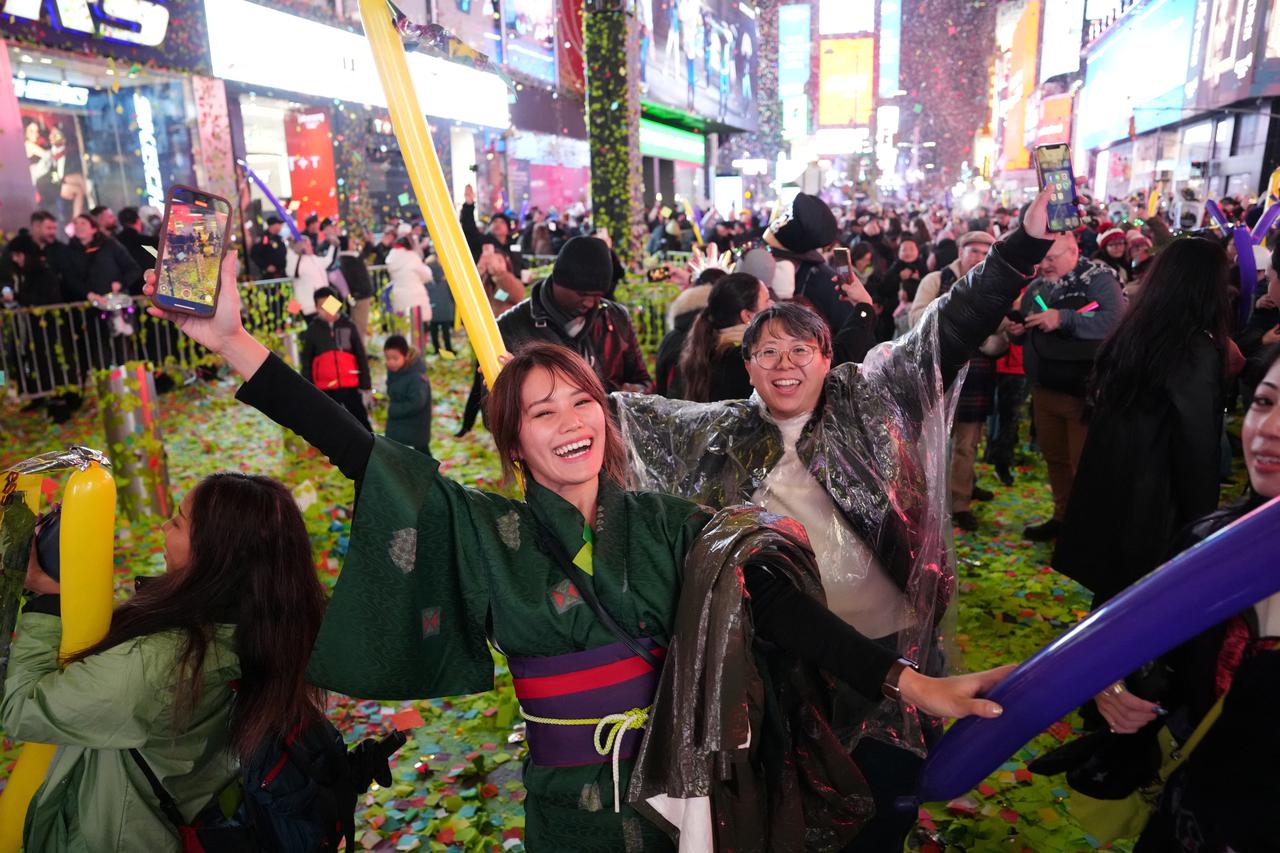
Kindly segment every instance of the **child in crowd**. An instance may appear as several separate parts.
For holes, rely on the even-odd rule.
[[[353,322],[341,314],[342,304],[331,288],[323,287],[314,291],[316,312],[303,336],[302,363],[302,374],[347,410],[367,429],[372,431],[367,414],[365,398],[372,388],[367,358],[359,332]]]
[[[423,358],[402,335],[390,335],[383,346],[387,371],[387,392],[389,403],[386,426],[386,437],[423,452],[429,452],[432,409],[431,389]]]

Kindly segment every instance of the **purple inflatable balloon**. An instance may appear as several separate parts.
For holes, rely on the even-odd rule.
[[[237,160],[238,165],[244,170],[246,174],[258,187],[275,209],[283,221],[295,241],[302,240],[302,235],[297,227],[294,219],[288,211],[278,200],[257,174],[242,160]]]
[[[1255,243],[1261,243],[1280,215],[1280,203],[1273,203],[1263,214],[1252,230],[1251,235]]]
[[[1219,204],[1216,200],[1210,199],[1205,202],[1205,208],[1215,222],[1225,230],[1230,231],[1231,227],[1226,218]]]
[[[966,718],[957,722],[927,756],[916,792],[920,802],[945,801],[967,792],[1032,738],[1103,689],[1156,657],[1280,590],[1280,572],[1276,568],[1276,554],[1280,547],[1280,498],[1274,499],[1153,572],[1021,665],[994,689],[988,697],[1004,706],[1004,713],[997,719]]]
[[[1247,228],[1239,225],[1230,232],[1236,250],[1240,281],[1240,292],[1238,303],[1240,324],[1242,328],[1248,320],[1253,308],[1257,281],[1257,267],[1253,251],[1255,244]]]

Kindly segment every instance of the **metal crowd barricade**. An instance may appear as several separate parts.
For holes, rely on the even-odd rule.
[[[147,300],[136,296],[122,312],[108,312],[84,302],[24,308],[0,309],[0,369],[3,373],[2,393],[23,401],[71,392],[79,392],[94,380],[94,372],[135,361],[149,362],[158,369],[189,370],[217,362],[208,351],[180,334],[171,324],[146,314]],[[302,330],[301,317],[288,311],[292,281],[286,277],[239,283],[244,326],[268,347],[281,354],[295,353],[297,334]],[[652,357],[665,333],[665,310],[674,292],[640,286],[624,288],[617,298],[630,309],[641,349]],[[369,267],[375,294],[370,326],[383,334],[399,333],[412,337],[411,318],[390,311],[384,299],[389,282],[384,266]]]
[[[3,373],[3,393],[24,401],[79,390],[92,381],[94,372],[136,361],[149,362],[158,369],[189,369],[212,363],[211,353],[182,335],[170,323],[150,316],[146,311],[149,301],[142,297],[134,297],[118,311],[106,311],[86,302],[20,308],[0,309],[0,369]],[[245,327],[276,352],[288,351],[294,335],[302,329],[299,315],[289,313],[292,279],[278,278],[239,283]],[[377,266],[369,268],[377,302],[388,282],[385,267]]]

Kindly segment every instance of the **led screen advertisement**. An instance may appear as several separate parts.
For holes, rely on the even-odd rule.
[[[435,20],[472,48],[483,53],[496,63],[506,61],[501,40],[501,19],[497,2],[493,0],[437,0],[434,4]]]
[[[1200,46],[1199,77],[1196,85],[1189,88],[1188,106],[1207,109],[1223,106],[1248,96],[1257,59],[1256,45],[1268,4],[1255,0],[1204,0],[1201,4],[1203,41]]]
[[[891,98],[896,96],[900,88],[900,68],[902,9],[901,0],[880,0],[878,93],[881,98]]]
[[[1085,0],[1045,0],[1043,35],[1041,47],[1039,82],[1043,82],[1054,76],[1075,73],[1079,71],[1084,22]]]
[[[755,130],[758,123],[756,99],[759,44],[755,7],[744,0],[635,0],[635,12],[640,31],[641,88],[644,99],[745,130]]]
[[[208,72],[207,38],[205,30],[202,0],[4,0],[0,5],[0,34],[42,46],[167,68]]]
[[[782,129],[784,138],[790,139],[808,134],[809,102],[808,86],[811,74],[811,7],[807,4],[794,4],[780,7],[778,14],[779,20],[778,79],[779,95],[782,106]]]
[[[332,136],[328,112],[323,107],[290,111],[285,120],[285,138],[289,164],[292,199],[297,205],[296,210],[300,221],[313,214],[323,218],[338,218],[338,206]]]
[[[1076,146],[1090,149],[1101,147],[1129,135],[1131,121],[1135,132],[1140,133],[1177,121],[1184,116],[1184,92],[1195,69],[1188,69],[1197,0],[1156,0],[1108,37],[1087,56],[1085,84],[1079,97]],[[1144,73],[1134,73],[1134,57],[1145,57]]]
[[[508,68],[550,83],[556,81],[556,26],[553,0],[503,0],[502,5],[506,38],[505,59]]]
[[[1033,0],[1026,5],[1016,25],[1008,58],[1005,94],[1002,105],[1002,170],[1021,170],[1030,168],[1030,154],[1025,144],[1029,118],[1036,118],[1028,115],[1028,100],[1036,88],[1037,46],[1040,27],[1040,2]]]
[[[1042,98],[1039,104],[1039,115],[1035,138],[1036,145],[1069,144],[1071,139],[1073,97],[1070,93]]]
[[[822,39],[819,52],[819,112],[818,123],[820,127],[847,127],[856,126],[869,127],[874,106],[874,39],[869,37]]]
[[[819,14],[819,34],[824,36],[875,32],[876,0],[821,0],[818,4]]]

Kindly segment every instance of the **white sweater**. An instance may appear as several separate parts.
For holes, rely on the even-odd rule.
[[[807,413],[787,420],[773,420],[783,435],[784,453],[752,498],[753,502],[774,513],[792,517],[804,525],[817,560],[830,610],[867,637],[878,639],[897,632],[907,625],[905,597],[889,577],[873,551],[847,523],[827,492],[807,469],[796,452],[796,443],[811,414]]]

